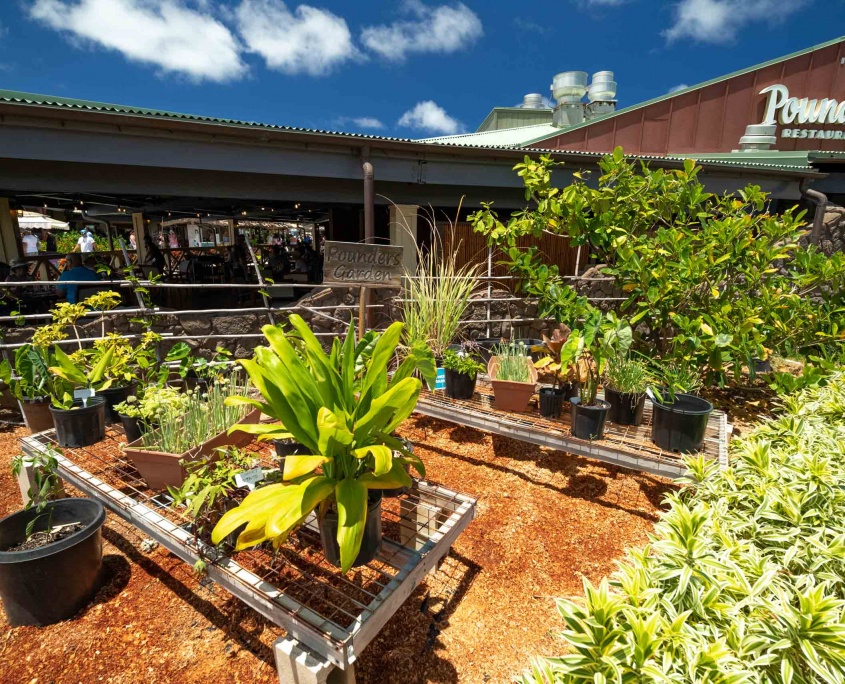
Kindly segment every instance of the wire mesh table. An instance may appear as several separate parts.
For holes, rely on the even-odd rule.
[[[610,463],[616,465],[665,477],[675,478],[683,475],[686,469],[680,454],[662,450],[651,441],[652,403],[646,398],[643,423],[639,426],[623,426],[607,421],[603,439],[590,441],[572,436],[569,412],[564,410],[559,419],[544,418],[538,412],[536,396],[532,401],[530,412],[524,413],[505,412],[496,408],[491,385],[486,378],[479,376],[473,398],[466,401],[448,398],[444,392],[424,389],[416,407],[418,413],[473,428]],[[722,468],[727,465],[728,424],[726,413],[714,410],[709,417],[702,451],[706,457],[718,460]]]
[[[58,448],[53,429],[20,439],[24,456],[31,458],[52,450],[57,457],[59,476],[144,532],[187,563],[206,560],[208,577],[271,621],[285,629],[289,635],[341,669],[350,668],[360,653],[425,577],[449,551],[452,544],[474,517],[476,500],[422,480],[400,497],[382,500],[383,548],[376,559],[344,575],[325,560],[320,545],[317,523],[313,515],[276,553],[267,544],[227,556],[192,534],[192,521],[183,509],[171,507],[172,498],[165,492],[151,490],[119,448],[125,441],[121,428],[107,428],[106,440],[85,448]],[[248,449],[263,466],[272,468],[273,462],[269,447],[254,443]]]

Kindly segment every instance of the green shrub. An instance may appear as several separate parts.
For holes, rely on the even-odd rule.
[[[736,376],[756,358],[765,359],[772,353],[806,355],[820,345],[840,348],[845,338],[845,255],[824,256],[814,248],[798,249],[798,241],[805,233],[804,213],[791,208],[780,215],[768,213],[768,196],[752,184],[734,195],[720,196],[706,192],[698,177],[699,168],[689,159],[680,170],[655,169],[626,160],[620,147],[600,161],[601,174],[596,185],[587,184],[586,173],[574,173],[575,181],[563,189],[552,184],[552,172],[560,165],[546,155],[535,161],[528,157],[515,167],[525,185],[526,208],[502,222],[489,205],[469,217],[475,229],[503,251],[525,294],[539,298],[539,316],[555,318],[573,328],[594,309],[585,297],[578,296],[555,266],[543,265],[536,245],[525,249],[518,247],[520,237],[540,237],[547,232],[569,236],[574,244],[588,246],[627,296],[620,309],[640,331],[639,350],[664,359],[685,360],[706,371],[711,380],[723,381],[728,370]]]
[[[522,684],[599,682],[836,683],[845,681],[845,406],[845,372],[831,375],[826,386],[805,390],[785,399],[783,415],[766,421],[731,446],[731,467],[721,472],[716,463],[699,457],[690,460],[689,486],[669,497],[669,504],[645,549],[632,550],[610,581],[605,580],[597,587],[585,581],[585,601],[560,600],[557,605],[566,627],[562,634],[570,647],[564,656],[539,661],[521,679]]]

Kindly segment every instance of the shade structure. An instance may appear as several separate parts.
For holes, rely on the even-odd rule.
[[[67,223],[36,212],[25,211],[18,218],[18,222],[20,229],[39,230],[45,229],[52,230],[67,230],[71,227]]]

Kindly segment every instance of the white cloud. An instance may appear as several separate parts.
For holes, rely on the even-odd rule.
[[[801,9],[809,0],[794,0],[790,3],[779,0],[680,0],[674,8],[674,24],[662,33],[669,43],[683,39],[690,39],[697,42],[720,43],[729,42],[736,38],[740,30],[748,24],[761,23],[769,24],[785,20],[789,15]]]
[[[352,123],[361,128],[368,129],[380,129],[384,128],[384,124],[378,119],[374,117],[358,117],[352,119]]]
[[[261,55],[269,68],[292,74],[324,75],[340,64],[359,56],[345,19],[328,11],[301,4],[292,13],[281,0],[243,0],[237,8],[235,14],[240,34],[249,50]]]
[[[405,127],[441,134],[455,134],[460,132],[464,129],[461,123],[447,114],[445,110],[434,102],[429,100],[420,102],[411,109],[405,112],[399,120],[397,125]]]
[[[394,61],[403,61],[409,53],[418,52],[452,53],[466,47],[482,36],[483,30],[481,21],[475,13],[462,3],[432,7],[424,5],[420,0],[406,0],[403,7],[413,18],[408,20],[395,22],[389,25],[372,26],[364,28],[361,34],[361,40],[365,47],[387,59]]]
[[[30,16],[55,30],[64,32],[77,39],[122,53],[128,60],[157,66],[164,72],[181,73],[196,81],[208,80],[220,82],[242,77],[247,71],[247,66],[241,59],[236,38],[228,28],[209,13],[191,8],[182,0],[35,0],[29,8]]]
[[[685,83],[681,83],[670,88],[667,92],[670,94],[689,88],[689,85]]]

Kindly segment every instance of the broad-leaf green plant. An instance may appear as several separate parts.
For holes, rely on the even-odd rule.
[[[337,507],[341,570],[347,573],[360,550],[367,513],[369,489],[387,489],[411,485],[403,466],[410,464],[424,477],[424,465],[392,433],[414,411],[421,389],[421,381],[413,375],[417,362],[407,357],[390,377],[388,370],[400,342],[403,325],[395,322],[379,336],[362,375],[356,380],[356,340],[351,324],[342,346],[337,339],[329,355],[301,317],[293,314],[289,320],[299,343],[297,347],[281,328],[267,325],[262,329],[269,345],[256,348],[254,359],[238,361],[247,371],[263,399],[240,399],[281,422],[279,426],[241,426],[249,432],[266,435],[271,432],[292,437],[307,448],[308,454],[285,457],[284,482],[256,489],[235,509],[225,514],[213,531],[212,541],[216,544],[247,522],[238,538],[236,549],[243,549],[271,539],[276,548],[315,508],[323,516],[330,506]]]

